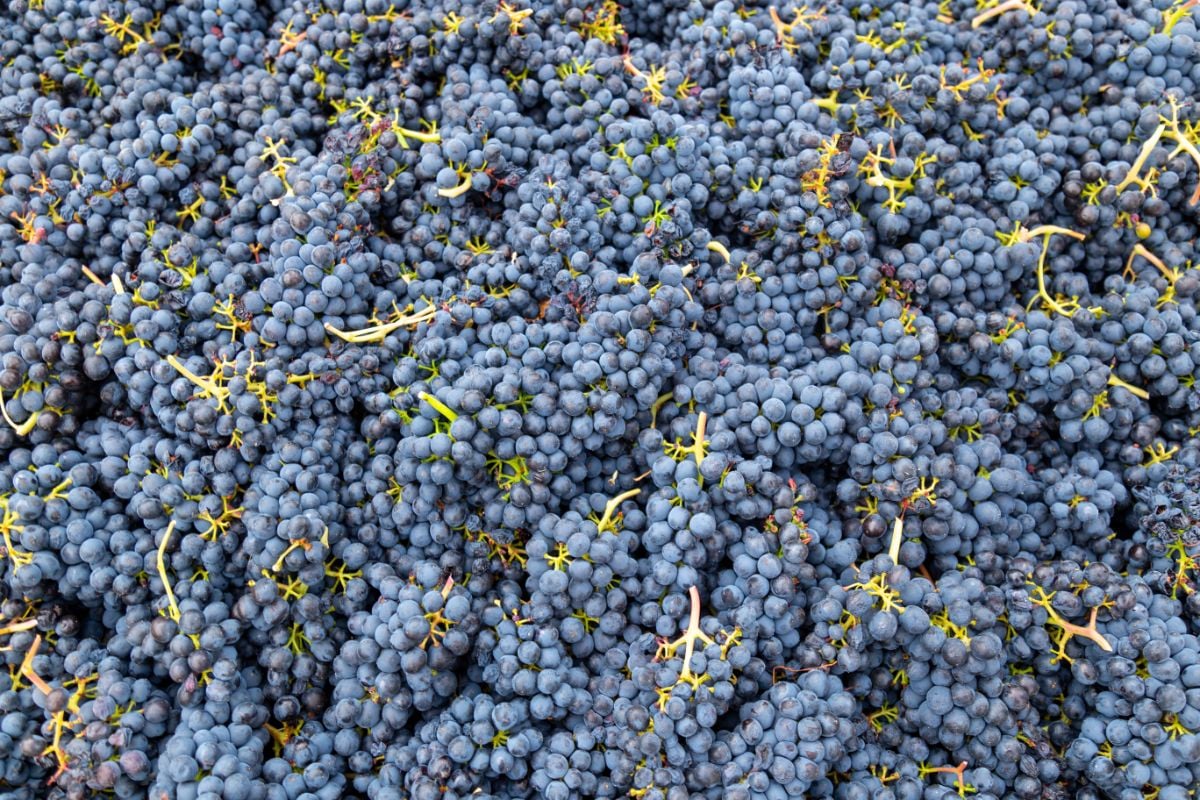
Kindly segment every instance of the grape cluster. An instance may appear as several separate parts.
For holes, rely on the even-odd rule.
[[[106,795],[235,800],[380,800],[912,798],[1186,800],[1200,783],[1200,252],[1200,29],[1196,0],[860,0],[820,4],[773,0],[190,0],[17,0],[0,18],[0,562],[0,797],[75,800]]]

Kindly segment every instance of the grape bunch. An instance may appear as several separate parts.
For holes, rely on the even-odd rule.
[[[70,800],[116,796],[210,800],[768,800],[806,796],[854,800],[1188,800],[1200,784],[1200,75],[1198,0],[829,0],[188,0],[17,0],[4,8],[0,63],[0,798]]]

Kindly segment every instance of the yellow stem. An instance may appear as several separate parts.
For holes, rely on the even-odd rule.
[[[1072,315],[1052,297],[1047,290],[1045,279],[1045,262],[1048,250],[1050,236],[1054,234],[1063,234],[1081,241],[1087,238],[1085,234],[1061,226],[1049,225],[1041,225],[1022,233],[1020,240],[1026,242],[1039,235],[1044,237],[1036,271],[1038,286],[1038,294],[1052,310],[1064,317],[1069,317]]]
[[[721,243],[715,240],[713,240],[707,243],[706,248],[711,251],[719,254],[724,260],[726,264],[731,263],[731,256],[729,250]],[[772,13],[774,10],[772,7]]]
[[[1179,276],[1167,267],[1165,263],[1155,254],[1139,242],[1133,248],[1125,264],[1125,273],[1128,278],[1132,279],[1134,275],[1132,268],[1133,263],[1137,256],[1141,256],[1153,265],[1170,281],[1176,280]]]
[[[1082,242],[1086,238],[1086,234],[1065,227],[1054,225],[1041,225],[1026,231],[1023,240],[1028,241],[1034,237],[1039,235],[1064,234]]]
[[[404,127],[393,129],[397,135],[406,138],[412,138],[425,143],[439,143],[441,140],[440,134],[417,131]]]
[[[283,567],[283,562],[290,553],[299,548],[302,548],[306,550],[310,549],[311,545],[306,539],[301,539],[291,542],[283,552],[272,566],[271,570],[278,573]]]
[[[1144,400],[1148,400],[1150,396],[1146,390],[1128,383],[1118,377],[1114,374],[1110,373],[1108,380],[1108,385],[1121,387],[1138,397]]]
[[[613,498],[607,503],[603,514],[597,524],[598,530],[603,531],[607,525],[611,524],[612,516],[621,503],[640,494],[641,490],[636,488],[627,491]]]
[[[889,556],[893,564],[898,564],[898,560],[903,536],[903,517],[901,516],[896,518],[894,525],[889,548]]]
[[[90,268],[82,265],[81,270],[86,277],[92,282],[97,285],[102,286],[106,285]]]
[[[457,413],[452,410],[445,404],[427,392],[420,392],[418,397],[426,402],[436,410],[441,415],[451,422],[456,421],[458,417]]]
[[[1000,16],[1009,11],[1018,10],[1024,10],[1032,16],[1033,14],[1025,0],[1007,0],[1007,1],[985,11],[975,17],[972,21],[972,28],[977,29],[992,18]]]
[[[30,630],[36,627],[36,620],[30,619],[8,625],[0,629],[0,635],[6,635],[22,631]]]
[[[210,379],[200,377],[189,369],[172,354],[166,356],[167,362],[188,380],[200,388],[206,391],[212,392],[214,385]]]
[[[1131,166],[1126,176],[1116,187],[1117,192],[1122,191],[1130,184],[1136,180],[1142,168],[1166,130],[1166,123],[1159,125],[1150,138],[1146,142],[1134,163]]]
[[[780,35],[784,35],[789,34],[795,25],[795,20],[791,23],[784,23],[778,14],[776,7],[772,5],[768,9],[769,15],[773,24],[777,29]]]
[[[157,551],[157,569],[168,600],[168,617],[178,623],[181,616],[167,573],[165,563],[165,555],[167,547],[175,526],[175,521],[171,520],[166,530]]]
[[[23,659],[20,669],[20,673],[26,677],[32,684],[45,694],[50,694],[53,688],[45,681],[33,670],[32,663],[37,654],[42,641],[42,637],[39,633],[35,638],[30,648]]]
[[[1200,167],[1200,151],[1185,137],[1181,134],[1176,135],[1177,146],[1169,158],[1174,158],[1180,151],[1185,152],[1191,157],[1198,167]],[[1189,205],[1194,205],[1200,201],[1200,183],[1198,183],[1189,200]]]
[[[448,189],[438,189],[438,195],[447,198],[456,198],[469,191],[472,186],[471,176],[467,176],[461,183]]]
[[[327,322],[324,327],[328,332],[345,341],[353,343],[381,342],[391,333],[401,328],[430,321],[436,314],[437,309],[431,306],[419,312],[408,316],[402,316],[391,322],[362,329],[350,331],[344,331],[336,328]]]
[[[2,389],[0,389],[0,414],[8,425],[20,436],[27,436],[37,424],[38,413],[31,414],[25,422],[19,425],[13,420],[7,411],[6,404]]]

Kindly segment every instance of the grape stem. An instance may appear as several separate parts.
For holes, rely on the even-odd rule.
[[[706,248],[710,251],[717,253],[722,257],[726,264],[731,263],[731,256],[729,250],[721,243],[715,240],[713,240],[707,243]]]
[[[903,516],[898,516],[895,521],[889,547],[889,556],[893,564],[898,564],[898,562],[903,535]]]
[[[81,270],[86,277],[92,282],[100,286],[106,286],[105,282],[98,277],[91,269],[86,266],[82,266]],[[125,294],[123,283],[115,271],[112,275],[112,287],[115,294],[120,295]]]
[[[390,333],[405,327],[414,327],[422,323],[431,321],[436,314],[437,309],[433,306],[429,306],[421,311],[410,315],[402,315],[390,322],[361,329],[347,331],[339,329],[328,323],[324,325],[326,331],[347,342],[354,343],[375,343],[382,342]]]
[[[162,540],[157,550],[156,564],[159,575],[164,587],[168,602],[167,617],[178,623],[182,617],[167,574],[165,563],[165,555],[170,539],[175,527],[175,521],[171,520],[167,527]]]
[[[450,409],[446,404],[427,392],[420,392],[418,397],[427,403],[432,407],[442,416],[451,422],[456,421],[458,417],[457,413]]]
[[[612,521],[614,515],[621,503],[640,494],[641,490],[636,488],[627,491],[609,500],[601,517],[596,523],[598,532],[604,532],[611,529]]]
[[[32,431],[36,424],[38,416],[36,413],[31,414],[25,422],[18,425],[8,413],[5,400],[2,389],[0,389],[0,415],[2,415],[5,422],[20,436],[26,436]]]
[[[972,21],[972,28],[977,29],[992,18],[1001,16],[1009,11],[1023,10],[1032,17],[1037,13],[1036,11],[1027,0],[1006,0],[1006,1],[984,11],[975,17]]]
[[[53,688],[37,674],[33,668],[33,661],[36,657],[42,641],[42,636],[38,634],[24,657],[20,666],[20,673],[25,677],[44,694],[50,694]]]

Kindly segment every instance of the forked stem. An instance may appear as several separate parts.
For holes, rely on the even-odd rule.
[[[1170,281],[1178,279],[1178,274],[1166,266],[1165,262],[1142,244],[1138,243],[1132,249],[1126,262],[1123,275],[1129,279],[1134,278],[1133,263],[1139,255],[1153,265]]]
[[[1178,118],[1179,106],[1174,97],[1167,97],[1171,109],[1170,118],[1160,115],[1160,124],[1145,144],[1126,176],[1116,187],[1120,192],[1133,183],[1144,190],[1151,189],[1148,179],[1141,178],[1140,174],[1150,155],[1164,137],[1174,142],[1177,146],[1168,156],[1168,161],[1185,152],[1199,168],[1200,166],[1200,151],[1189,137],[1189,133],[1181,128]],[[1200,201],[1200,181],[1187,202],[1193,206]]]
[[[414,314],[402,316],[390,322],[361,329],[347,331],[339,329],[328,323],[324,325],[325,330],[338,338],[350,343],[375,343],[382,342],[389,334],[404,327],[415,326],[431,320],[436,314],[437,309],[432,305],[427,308]]]
[[[203,391],[202,397],[215,399],[221,412],[228,413],[226,402],[230,396],[230,389],[220,385],[212,378],[201,377],[189,369],[173,355],[169,353],[165,360],[186,379]]]
[[[48,695],[52,692],[53,688],[35,672],[32,665],[33,661],[36,657],[42,641],[42,636],[38,634],[25,655],[20,666],[20,673],[29,680],[31,684],[38,688],[43,693]]]
[[[1089,640],[1093,642],[1106,652],[1113,652],[1113,647],[1098,631],[1096,627],[1099,607],[1094,607],[1090,610],[1088,625],[1084,627],[1065,621],[1055,613],[1052,613],[1053,622],[1071,636],[1078,636]]]
[[[1073,310],[1062,305],[1048,290],[1046,285],[1045,270],[1050,236],[1054,234],[1063,234],[1080,241],[1086,238],[1085,234],[1061,226],[1049,225],[1037,226],[1031,229],[1022,229],[1019,223],[1014,234],[1014,241],[1023,243],[1031,241],[1036,236],[1042,236],[1042,244],[1036,269],[1037,293],[1047,308],[1062,316],[1069,318],[1073,316]],[[1099,313],[1103,310],[1098,307],[1087,308],[1093,313]],[[1068,301],[1078,309],[1078,303],[1073,299]]]
[[[930,774],[941,773],[951,774],[955,776],[955,787],[960,797],[964,799],[967,793],[974,793],[978,790],[965,782],[965,771],[969,763],[964,760],[955,767],[946,766],[936,767],[932,767],[922,764],[919,768],[919,773],[921,777],[925,777]]]
[[[615,532],[613,525],[613,519],[620,505],[626,500],[630,499],[639,495],[641,490],[635,488],[620,494],[608,501],[602,515],[596,523],[598,532],[603,533],[607,531],[611,532]]]

